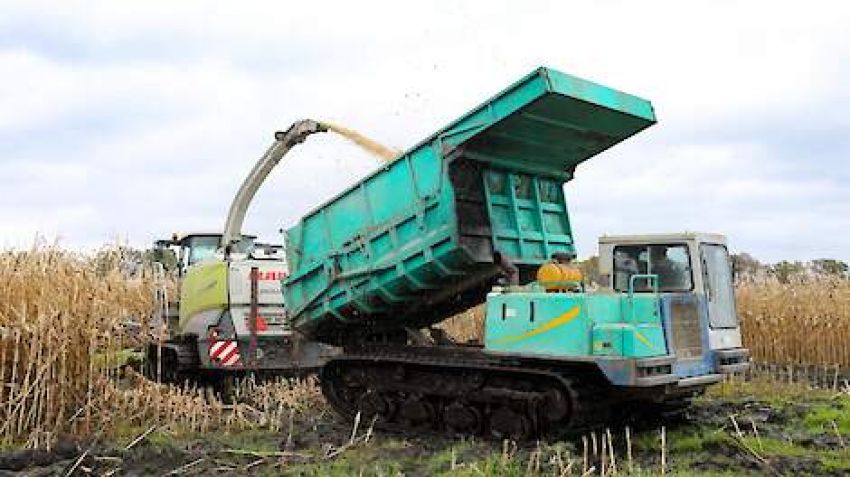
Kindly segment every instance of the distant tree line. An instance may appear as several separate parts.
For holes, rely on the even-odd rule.
[[[848,264],[842,260],[823,258],[804,262],[783,260],[772,264],[762,263],[747,253],[740,253],[731,255],[734,270],[738,277],[742,278],[762,276],[766,275],[775,277],[779,282],[786,283],[795,278],[814,277],[830,277],[848,279],[850,277]]]

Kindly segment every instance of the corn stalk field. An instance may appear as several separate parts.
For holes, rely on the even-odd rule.
[[[166,424],[200,432],[216,429],[237,429],[257,427],[278,428],[282,416],[320,402],[318,387],[312,382],[291,383],[287,381],[253,386],[249,382],[240,389],[242,405],[227,405],[203,390],[167,386],[147,381],[132,370],[121,366],[128,349],[137,347],[153,336],[148,322],[154,307],[155,280],[149,270],[140,269],[128,274],[120,249],[106,249],[93,256],[76,254],[55,247],[43,246],[26,251],[0,253],[0,419],[0,444],[33,447],[49,446],[58,436],[65,434],[81,435],[108,434],[132,428]]]
[[[794,280],[785,284],[774,280],[764,280],[741,283],[737,290],[738,313],[741,320],[744,343],[752,350],[754,360],[763,363],[795,365],[810,365],[850,369],[850,280],[824,277]]]
[[[199,470],[243,473],[257,465],[277,465],[280,471],[299,458],[324,470],[344,454],[349,470],[361,472],[372,459],[389,459],[386,475],[392,474],[394,452],[410,453],[429,440],[413,445],[393,437],[375,438],[370,422],[356,422],[353,430],[330,419],[316,379],[280,380],[259,384],[249,380],[237,384],[232,401],[226,403],[207,389],[171,386],[148,381],[125,363],[127,351],[157,337],[159,331],[150,323],[159,282],[145,266],[129,267],[121,247],[104,249],[95,254],[78,254],[51,246],[39,246],[27,251],[0,251],[0,448],[49,448],[69,436],[91,442],[120,442],[116,450],[101,446],[104,461],[91,460],[80,445],[63,469],[100,468],[111,474],[121,466],[146,470],[151,452],[160,452],[144,441],[163,442],[181,456],[178,460],[157,462],[150,472]],[[767,279],[739,284],[737,305],[746,344],[752,351],[755,361],[779,366],[806,365],[850,369],[850,283],[846,280],[807,277],[787,284]],[[552,475],[606,475],[618,475],[613,446],[606,455],[603,436],[600,456],[591,437],[568,455],[559,446],[520,450],[507,443],[501,454],[465,464],[457,449],[471,445],[483,457],[493,450],[491,444],[439,441],[431,459],[414,465],[433,465],[461,475],[476,475],[489,468],[492,476],[522,468],[530,476],[528,469],[556,469]],[[666,445],[677,446],[676,439],[694,439],[686,430],[672,431],[669,444],[662,429],[634,435],[636,449],[645,448],[641,465],[664,470]],[[483,307],[479,306],[446,320],[440,327],[460,342],[480,341],[483,331]],[[829,414],[821,432],[831,436],[824,451],[828,459],[837,447],[843,449],[850,424],[845,417]],[[697,414],[721,417],[709,435],[715,440],[726,406],[744,406],[723,396],[719,402],[715,396],[698,405]],[[753,438],[738,431],[724,446],[761,445],[762,435],[751,422]],[[196,436],[220,439],[213,450],[182,443],[177,436]],[[623,470],[632,467],[630,449],[619,458],[622,475],[655,475]],[[677,454],[681,468],[689,469],[691,448]],[[821,406],[829,413],[835,404],[825,394]],[[247,435],[260,440],[234,448]],[[605,439],[628,439],[621,429]],[[288,451],[301,440],[305,453]],[[230,460],[213,457],[211,453],[226,454]],[[145,449],[133,458],[134,446]]]

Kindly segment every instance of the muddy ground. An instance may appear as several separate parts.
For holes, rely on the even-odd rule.
[[[0,453],[0,475],[165,475],[403,475],[414,476],[447,475],[601,475],[604,466],[605,475],[661,475],[662,469],[666,475],[850,475],[850,394],[763,382],[718,385],[693,404],[684,420],[631,427],[609,429],[613,451],[606,431],[561,442],[534,442],[522,444],[426,435],[394,434],[371,429],[367,421],[360,424],[352,440],[352,425],[341,422],[328,412],[321,412],[299,419],[279,433],[258,430],[233,433],[184,434],[167,428],[154,429],[127,450],[127,445],[146,432],[145,428],[127,433],[127,437],[106,441],[78,441],[65,437],[51,452],[10,450]]]

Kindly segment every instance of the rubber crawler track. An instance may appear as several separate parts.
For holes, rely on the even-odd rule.
[[[377,346],[350,351],[326,364],[321,373],[322,391],[332,408],[350,421],[360,411],[362,420],[368,422],[374,419],[376,426],[387,429],[446,432],[518,439],[578,433],[604,423],[611,405],[611,390],[590,373],[577,372],[574,368],[553,366],[542,361],[537,363],[487,355],[477,348],[454,346],[426,347],[404,346]]]

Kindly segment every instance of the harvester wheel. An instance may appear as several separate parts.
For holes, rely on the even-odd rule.
[[[220,376],[215,376],[210,378],[210,382],[214,391],[217,393],[224,404],[234,404],[236,400],[237,382],[237,378],[232,375],[224,375]]]
[[[145,360],[144,373],[147,378],[153,381],[170,384],[181,385],[193,378],[192,374],[188,373],[185,368],[195,369],[197,358],[192,354],[197,352],[189,345],[168,343],[163,345],[152,344],[148,345]]]
[[[142,375],[147,379],[151,381],[157,381],[156,364],[146,352],[144,362],[142,368]]]
[[[160,359],[158,348],[156,345],[150,345],[144,349],[146,350],[143,367],[142,366],[143,376],[148,380],[156,382],[165,382],[165,377],[164,375],[166,370],[159,365]],[[163,356],[164,359],[165,350],[162,350]]]

